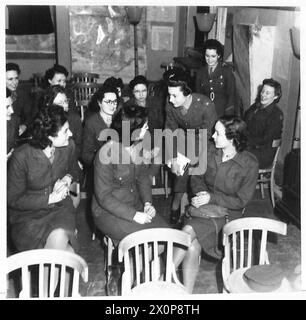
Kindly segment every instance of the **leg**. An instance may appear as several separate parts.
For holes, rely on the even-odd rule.
[[[47,239],[46,244],[44,248],[49,249],[56,249],[63,250],[71,252],[75,252],[69,243],[69,237],[67,231],[63,229],[59,228],[54,230],[49,234],[49,235]],[[48,297],[48,279],[49,277],[48,272],[48,268],[45,268],[45,272],[44,273],[45,277],[44,284],[45,282],[44,289],[44,295]],[[66,276],[65,291],[65,296],[69,296],[68,295],[70,276],[68,272]],[[54,288],[56,288],[56,284],[58,283],[59,275],[59,270],[56,270],[55,277],[55,283]]]
[[[192,241],[191,245],[187,251],[179,248],[176,248],[174,252],[174,263],[177,268],[183,260],[183,280],[184,284],[187,288],[188,292],[192,293],[196,278],[199,268],[199,264],[201,252],[201,247],[196,237],[194,230],[190,225],[186,225],[182,230],[186,232],[191,235],[191,239]]]

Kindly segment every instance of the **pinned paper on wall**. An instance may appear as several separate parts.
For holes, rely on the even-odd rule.
[[[171,23],[175,23],[176,21],[176,7],[174,6],[170,7],[160,6],[148,6],[147,9],[147,21],[164,22]]]
[[[173,49],[173,27],[163,26],[152,26],[152,28],[151,49],[157,51],[172,51]]]

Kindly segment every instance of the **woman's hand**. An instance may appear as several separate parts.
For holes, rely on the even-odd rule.
[[[64,183],[65,183],[69,188],[72,182],[72,176],[68,174],[64,176],[60,181]]]
[[[49,199],[48,204],[56,203],[61,201],[66,198],[69,193],[69,188],[66,181],[58,180],[57,180],[55,184],[52,192],[49,196]]]
[[[155,217],[156,213],[156,211],[152,204],[150,202],[146,202],[144,206],[144,212],[151,216],[152,218]]]
[[[196,196],[191,199],[191,203],[193,206],[197,208],[208,203],[209,203],[210,199],[210,195],[209,193],[205,191],[200,191],[202,192],[198,192]]]
[[[140,224],[151,223],[152,217],[148,214],[144,212],[137,211],[135,215],[134,216],[133,220],[138,223]]]

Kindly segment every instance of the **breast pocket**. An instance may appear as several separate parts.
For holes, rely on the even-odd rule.
[[[118,165],[115,170],[114,174],[115,182],[119,183],[121,185],[128,183],[131,179],[131,174],[130,169],[128,165]]]

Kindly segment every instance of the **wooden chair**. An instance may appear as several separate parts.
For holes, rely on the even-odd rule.
[[[272,204],[273,207],[275,207],[274,188],[274,184],[275,182],[274,177],[275,173],[275,169],[282,140],[280,139],[276,139],[278,140],[273,140],[272,144],[272,148],[277,148],[276,151],[272,164],[269,168],[261,169],[259,169],[259,175],[257,183],[261,186],[260,187],[262,198],[264,198],[264,185],[267,184],[269,185]]]
[[[102,85],[103,84],[91,82],[89,83],[82,82],[78,82],[73,85],[74,98],[76,103],[77,108],[80,110],[81,119],[83,122],[84,118],[84,114],[90,100],[92,96]]]
[[[88,266],[84,259],[78,255],[67,251],[52,249],[36,249],[21,252],[10,256],[6,259],[7,265],[7,275],[9,280],[9,275],[19,269],[21,269],[21,290],[19,294],[19,298],[46,298],[46,292],[48,292],[47,297],[64,297],[67,290],[67,285],[70,285],[69,296],[74,297],[80,296],[79,291],[79,277],[81,276],[84,282],[88,282]],[[56,289],[56,277],[60,279]],[[45,282],[46,277],[48,277],[48,283]],[[69,276],[69,282],[65,279]]]
[[[99,74],[95,73],[85,72],[81,72],[77,73],[73,73],[72,77],[72,81],[74,82],[85,83],[97,83],[97,81],[99,78]]]
[[[122,276],[121,287],[122,295],[151,296],[154,295],[158,297],[165,295],[188,294],[186,289],[178,279],[173,261],[173,253],[175,245],[185,248],[189,247],[191,243],[190,235],[182,231],[169,228],[153,228],[135,232],[127,236],[119,243],[118,252],[118,258],[119,262],[124,261],[124,271]],[[159,251],[162,247],[164,256],[165,253],[165,271],[163,272],[160,267],[161,259],[159,255]],[[132,279],[132,276],[135,280],[135,283]]]
[[[238,285],[243,283],[243,275],[245,271],[253,265],[257,265],[270,264],[267,249],[266,250],[268,232],[273,232],[283,235],[287,235],[287,224],[273,219],[253,217],[245,217],[228,222],[223,228],[223,235],[224,257],[222,261],[222,275],[224,288],[224,292],[237,292],[242,286]]]
[[[152,184],[152,194],[155,195],[165,195],[166,198],[168,198],[170,191],[171,193],[171,189],[169,186],[168,172],[167,168],[163,165],[161,167],[161,181],[162,187],[155,187],[156,183],[156,181],[155,177],[153,177]]]

